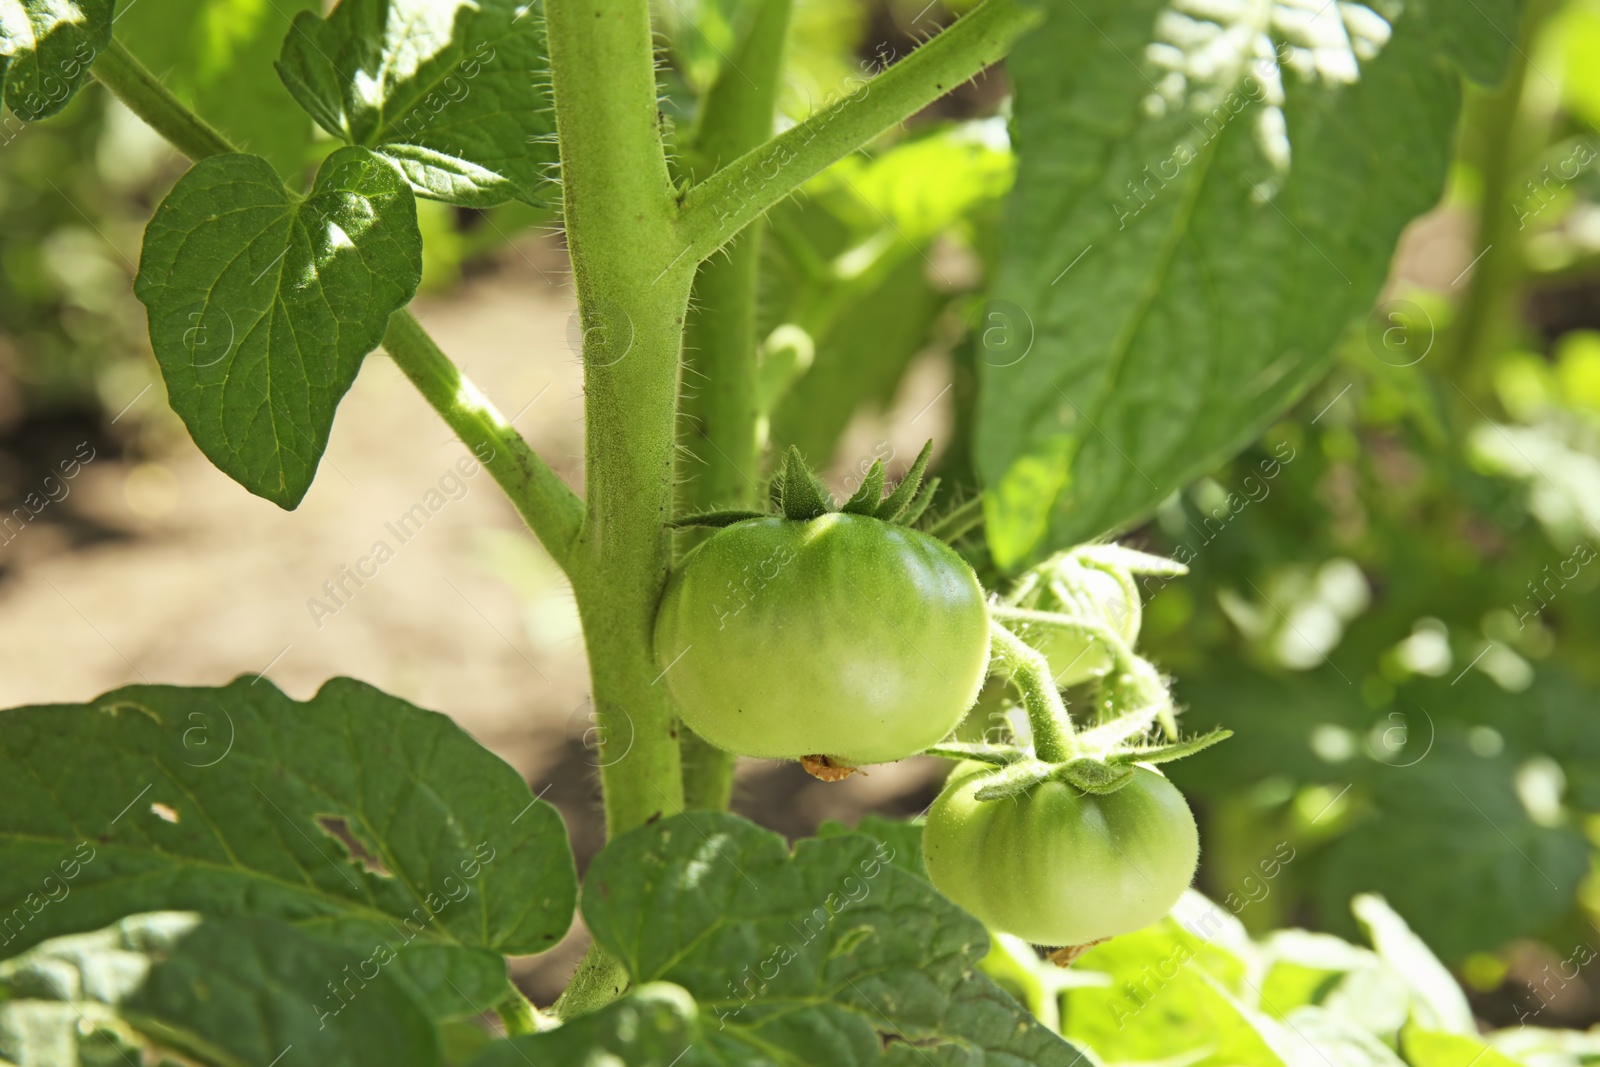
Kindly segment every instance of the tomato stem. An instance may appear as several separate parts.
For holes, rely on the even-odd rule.
[[[991,646],[993,661],[1009,674],[1009,679],[1020,692],[1030,725],[1035,753],[1039,759],[1048,763],[1064,763],[1076,754],[1073,738],[1074,730],[1070,717],[1056,687],[1046,658],[1014,635],[997,621],[991,621]]]

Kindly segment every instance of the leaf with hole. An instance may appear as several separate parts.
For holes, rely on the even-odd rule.
[[[394,972],[441,1014],[486,1010],[505,990],[503,955],[544,952],[564,935],[572,919],[577,882],[563,824],[555,810],[534,798],[520,777],[446,718],[349,679],[330,680],[308,703],[290,700],[265,680],[242,678],[222,688],[138,686],[113,691],[88,704],[18,708],[0,714],[0,900],[0,952],[16,953],[49,937],[99,928],[132,911],[175,909],[277,917],[369,957],[385,948],[398,954]]]
[[[265,159],[240,153],[207,158],[187,172],[157,210],[147,229],[135,291],[148,310],[150,337],[172,405],[207,458],[247,489],[288,509],[298,505],[308,489],[327,444],[336,409],[364,360],[383,338],[390,315],[411,300],[421,277],[421,243],[412,193],[393,168],[364,149],[345,147],[325,159],[308,198],[291,194]]]

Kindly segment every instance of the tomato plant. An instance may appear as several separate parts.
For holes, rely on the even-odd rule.
[[[852,20],[788,0],[655,6],[647,0],[287,0],[270,14],[226,0],[8,0],[0,5],[0,83],[12,135],[69,107],[91,81],[190,164],[149,213],[133,284],[169,405],[210,462],[264,502],[294,510],[312,493],[338,410],[366,360],[380,349],[494,480],[575,594],[599,733],[606,846],[582,874],[557,811],[450,720],[347,677],[298,702],[258,676],[210,687],[143,684],[0,716],[0,1059],[28,1066],[128,1060],[217,1064],[636,1064],[998,1062],[1070,1067],[1085,1054],[997,985],[986,926],[1070,950],[1159,920],[1193,875],[1198,841],[1182,797],[1152,766],[1197,754],[1229,732],[1183,733],[1169,680],[1144,653],[1135,576],[1177,578],[1186,566],[1110,543],[1205,471],[1240,451],[1323,375],[1347,323],[1375,300],[1400,229],[1442,194],[1464,79],[1494,80],[1510,52],[1515,4],[1335,4],[1330,14],[1140,0],[988,0],[915,15],[912,50],[816,48],[815,24]],[[585,410],[582,492],[537,453],[412,313],[436,213],[491,220],[508,205],[559,221],[570,266]],[[929,818],[926,868],[902,828],[786,841],[730,813],[736,755],[803,760],[820,776],[920,754],[964,763]],[[957,408],[933,478],[931,443],[888,495],[885,463],[862,464],[860,489],[838,506],[818,476],[856,411],[887,396],[932,334],[962,337]],[[511,982],[507,959],[549,951],[580,912],[592,941],[560,999],[536,1006]],[[991,675],[1015,690],[1001,728],[969,742],[951,736]],[[1003,62],[1009,99],[961,89]],[[817,78],[833,82],[820,101],[789,99]]]

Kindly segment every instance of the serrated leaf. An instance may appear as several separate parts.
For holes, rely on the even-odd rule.
[[[237,153],[207,158],[187,172],[160,206],[146,230],[135,293],[148,309],[152,344],[173,406],[208,459],[247,489],[286,508],[296,507],[307,491],[328,441],[334,414],[365,358],[383,338],[390,315],[411,300],[421,276],[421,245],[412,193],[393,168],[361,148],[344,148],[326,158],[307,199],[286,190],[268,161]]]
[[[268,159],[291,183],[298,183],[309,167],[314,124],[286,92],[273,64],[288,21],[301,11],[321,11],[320,0],[170,0],[137,0],[124,4],[116,19],[116,37],[162,80],[163,84],[242,150]]]
[[[331,680],[307,703],[292,701],[263,679],[240,679],[222,688],[136,686],[113,691],[88,704],[27,707],[0,713],[0,925],[0,953],[12,954],[53,936],[99,928],[132,911],[176,909],[278,917],[369,957],[382,945],[400,953],[394,971],[442,1014],[485,1010],[506,985],[502,955],[543,952],[563,936],[572,920],[576,878],[564,827],[555,810],[533,798],[522,778],[448,720],[348,678]]]
[[[114,0],[0,0],[0,88],[4,103],[20,120],[33,121],[54,115],[64,107],[85,81],[95,58],[111,40]]]
[[[538,207],[558,198],[548,172],[557,161],[544,25],[538,4],[524,0],[437,3],[432,0],[342,0],[325,19],[307,13],[296,17],[277,66],[290,92],[326,131],[347,143],[366,146],[398,167],[417,194],[464,206],[491,207],[515,199]]]
[[[885,471],[881,460],[874,460],[857,491],[842,505],[840,510],[845,513],[875,516],[883,499],[883,491],[885,480]]]
[[[1248,444],[1328,369],[1336,341],[1377,296],[1402,227],[1438,200],[1449,164],[1460,99],[1458,56],[1478,71],[1505,55],[1510,41],[1476,7],[1433,0],[1379,7],[1338,0],[1308,17],[1286,2],[1210,7],[1170,16],[1165,0],[1096,0],[1051,6],[1047,21],[1019,44],[1006,64],[1016,87],[1015,125],[1020,168],[1004,231],[1005,251],[986,317],[976,461],[991,496],[986,529],[996,562],[1009,569],[1058,548],[1126,528],[1181,486]]]
[[[275,1063],[289,1052],[324,1067],[350,1067],[379,1063],[401,1067],[429,1067],[439,1062],[437,1039],[428,1018],[382,966],[340,946],[321,941],[280,921],[258,918],[204,919],[193,913],[167,912],[132,916],[104,930],[51,940],[0,966],[0,1057],[24,1067],[70,1067],[102,1061],[90,1051],[108,1045],[150,1054],[173,1049],[197,1062],[230,1065]]]
[[[783,838],[728,814],[699,813],[670,818],[617,837],[595,860],[585,880],[584,917],[597,941],[624,963],[640,991],[561,1029],[494,1047],[475,1067],[508,1067],[525,1063],[580,1063],[582,1049],[606,1047],[624,1063],[668,1063],[681,1054],[679,1066],[762,1062],[801,1065],[1018,1064],[1070,1067],[1082,1054],[1046,1030],[976,968],[989,943],[982,926],[940,896],[928,883],[888,862],[880,843],[859,835],[801,841],[792,856]]]

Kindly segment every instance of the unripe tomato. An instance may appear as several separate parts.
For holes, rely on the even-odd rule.
[[[1114,659],[1105,642],[1063,628],[1032,624],[1020,634],[1030,645],[1045,655],[1059,687],[1067,688],[1104,676],[1114,668]],[[1113,576],[1096,568],[1082,567],[1075,572],[1073,579],[1084,590],[1096,611],[1096,619],[1131,645],[1137,637],[1140,624],[1139,606],[1130,603],[1123,585]],[[1052,592],[1046,589],[1028,606],[1044,611],[1072,613]]]
[[[1043,946],[1082,945],[1142,928],[1164,917],[1192,881],[1198,861],[1198,834],[1195,821],[1181,793],[1162,774],[1137,766],[1129,784],[1109,795],[1086,794],[1065,783],[1048,781],[1012,798],[979,802],[973,795],[997,769],[984,763],[960,763],[929,813],[923,836],[925,866],[937,889],[992,928]]]
[[[828,757],[840,764],[855,765],[903,759],[946,737],[972,705],[985,677],[989,652],[988,609],[976,577],[964,561],[940,541],[908,528],[861,515],[830,513],[804,522],[775,517],[747,520],[720,530],[696,548],[670,578],[656,621],[655,652],[685,722],[706,741],[732,752],[766,758]]]

